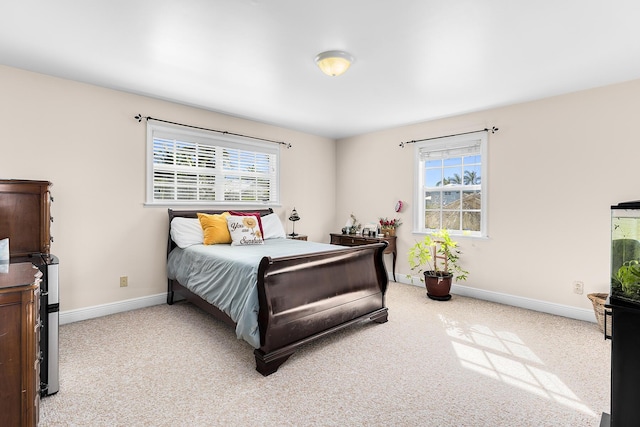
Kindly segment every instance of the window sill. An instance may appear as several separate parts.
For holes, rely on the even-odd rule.
[[[247,209],[258,208],[262,209],[266,208],[281,207],[281,204],[276,202],[270,203],[256,203],[252,202],[248,203],[220,202],[194,202],[190,203],[184,202],[145,202],[142,207],[149,208],[183,208],[187,209],[198,208],[218,208],[241,209]]]
[[[459,234],[455,234],[450,232],[449,234],[452,239],[459,239],[482,240],[488,240],[491,238],[487,235],[479,235]],[[412,233],[414,235],[424,236],[434,234],[431,232],[426,232],[419,230],[413,230]]]

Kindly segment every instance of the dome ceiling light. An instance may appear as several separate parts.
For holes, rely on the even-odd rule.
[[[330,76],[338,76],[347,71],[351,64],[355,60],[353,56],[345,51],[333,50],[320,53],[316,56],[315,60],[319,68],[326,74]]]

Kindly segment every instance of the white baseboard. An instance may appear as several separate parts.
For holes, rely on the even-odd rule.
[[[167,293],[159,294],[120,301],[101,305],[66,311],[61,311],[59,319],[60,325],[118,313],[152,306],[166,303]]]
[[[451,294],[469,297],[498,303],[550,314],[561,316],[578,320],[596,323],[595,315],[593,310],[569,306],[506,294],[453,284],[451,288]],[[398,282],[424,287],[424,285],[417,277],[412,280],[397,275]]]
[[[596,322],[593,310],[585,309],[553,303],[527,298],[454,284],[451,290],[451,294],[469,297],[556,315],[583,321]],[[132,310],[166,303],[166,293],[153,295],[73,310],[60,312],[60,325]],[[423,283],[416,278],[412,281],[404,276],[397,274],[397,282],[423,287]],[[388,277],[393,277],[390,273]]]

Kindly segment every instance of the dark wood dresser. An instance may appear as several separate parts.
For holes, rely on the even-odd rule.
[[[372,237],[355,234],[348,234],[330,233],[330,243],[333,244],[345,246],[356,246],[380,242],[384,241],[388,242],[388,245],[384,252],[386,254],[393,254],[392,265],[393,280],[396,281],[395,269],[396,269],[397,250],[396,243],[396,236],[380,237]]]
[[[1,264],[0,276],[0,426],[36,426],[39,419],[39,405],[40,399],[39,372],[40,368],[39,349],[40,320],[39,315],[39,284],[42,273],[32,263]]]
[[[59,358],[58,349],[59,301],[58,258],[50,252],[52,239],[51,232],[51,224],[53,220],[51,213],[51,205],[53,198],[50,192],[51,182],[45,181],[0,179],[0,239],[9,238],[10,264],[29,263],[35,264],[43,274],[40,283],[40,319],[41,323],[39,349],[41,356],[39,389],[42,397],[56,393],[59,389]]]

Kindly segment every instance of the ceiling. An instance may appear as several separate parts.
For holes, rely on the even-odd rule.
[[[98,1],[74,0],[0,0],[0,64],[198,107],[331,138],[343,137],[640,78],[640,2],[636,0],[393,0],[178,0],[120,0]],[[348,51],[357,59],[344,75],[331,78],[321,73],[313,61],[318,52],[336,49]],[[132,106],[131,113],[154,114]]]

